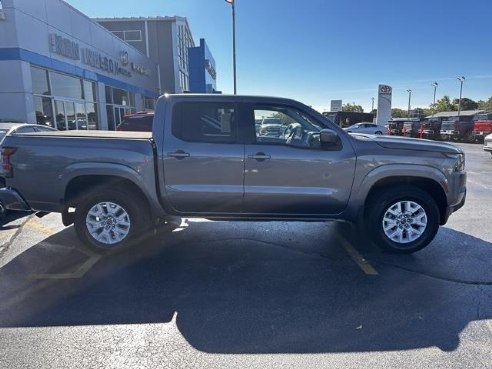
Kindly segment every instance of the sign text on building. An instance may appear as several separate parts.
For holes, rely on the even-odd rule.
[[[71,40],[55,34],[49,34],[50,51],[57,54],[74,60],[80,60],[79,45],[75,42]]]

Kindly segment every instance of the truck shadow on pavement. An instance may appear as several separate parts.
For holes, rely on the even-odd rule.
[[[75,238],[73,228],[68,228],[34,246],[19,256],[0,271],[0,327],[36,327],[164,323],[177,333],[196,349],[211,353],[308,353],[404,350],[436,346],[445,351],[455,350],[459,344],[459,334],[472,322],[492,318],[492,289],[485,282],[492,282],[492,271],[483,269],[492,258],[492,248],[490,243],[444,227],[430,248],[412,256],[385,255],[361,244],[354,245],[378,268],[379,276],[366,276],[333,239],[333,232],[346,232],[335,224],[324,229],[318,224],[286,223],[193,223],[185,229],[168,234],[160,234],[140,247],[115,255],[102,258],[84,275],[75,278],[47,279],[13,278],[16,270],[26,271],[32,263],[44,263],[39,255],[46,254],[52,263],[64,263],[53,255],[58,248],[66,259],[82,247]],[[450,276],[462,279],[464,283],[450,282]],[[84,251],[86,259],[92,257]]]

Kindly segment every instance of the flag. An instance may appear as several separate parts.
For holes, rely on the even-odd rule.
[[[225,0],[226,2],[232,5],[234,5],[234,0]]]

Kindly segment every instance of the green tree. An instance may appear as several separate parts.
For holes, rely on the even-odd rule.
[[[479,106],[478,103],[468,98],[462,98],[461,103],[461,110],[477,110]],[[456,110],[458,110],[459,104],[459,99],[454,99],[452,104],[456,106]]]
[[[391,111],[391,114],[392,118],[402,118],[407,117],[407,111],[405,111],[401,109],[397,108],[393,108]]]
[[[478,109],[485,110],[491,112],[492,112],[492,97],[491,97],[486,101],[481,100],[477,102],[478,106]]]
[[[342,111],[351,112],[364,112],[364,111],[362,107],[363,106],[357,105],[354,103],[347,103],[342,105]]]
[[[441,99],[437,100],[435,104],[431,104],[430,108],[434,113],[449,111],[456,111],[457,109],[457,105],[455,105],[451,102],[450,97],[446,95],[441,98]]]

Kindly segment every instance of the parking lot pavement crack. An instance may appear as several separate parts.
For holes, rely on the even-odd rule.
[[[320,252],[311,252],[298,249],[291,247],[286,246],[282,244],[273,242],[256,239],[252,238],[238,237],[234,237],[232,238],[227,238],[208,240],[203,240],[200,242],[213,242],[242,241],[246,241],[257,242],[273,247],[279,248],[293,252],[309,256],[319,257],[325,259],[333,261],[341,261],[347,259],[340,257],[332,257],[327,255]]]
[[[427,272],[417,271],[403,266],[390,263],[382,261],[371,261],[371,263],[376,264],[387,266],[406,271],[412,273],[425,276],[434,279],[449,282],[460,284],[470,285],[485,286],[492,286],[492,281],[471,281],[455,278],[449,278],[432,274]]]

